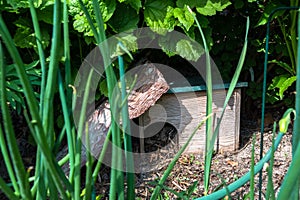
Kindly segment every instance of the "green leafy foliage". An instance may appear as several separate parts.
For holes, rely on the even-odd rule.
[[[11,24],[9,24],[15,44],[17,47],[29,49],[34,49],[35,52],[28,51],[31,57],[35,57],[37,54],[37,49],[36,34],[35,36],[32,20],[28,15],[29,11],[29,5],[28,1],[17,1],[11,0],[13,1],[7,1],[8,4],[3,4],[4,11],[10,11],[4,15],[11,19]],[[36,10],[37,18],[40,24],[41,38],[40,42],[44,48],[42,49],[47,49],[48,46],[49,48],[51,31],[53,8],[53,1],[39,0],[34,0],[33,4]],[[32,59],[27,61],[32,62]]]
[[[258,84],[252,81],[253,82],[249,82],[248,84],[248,88],[246,92],[248,96],[252,98],[253,100],[257,100],[257,99],[261,98],[262,90],[262,84]]]
[[[10,11],[18,13],[21,10],[19,9],[29,8],[29,1],[27,0],[7,0],[2,3],[2,0],[0,4],[5,6],[5,9],[3,10],[10,10]],[[46,7],[50,5],[53,5],[54,1],[52,0],[31,0],[33,1],[33,5],[37,8],[39,8],[41,9]]]
[[[138,13],[141,7],[142,7],[142,3],[141,0],[119,0],[120,3],[126,2],[125,3],[130,5],[131,7],[135,9],[137,13]]]
[[[257,26],[265,25],[267,22],[270,15],[273,10],[277,8],[283,6],[287,6],[283,4],[282,1],[274,0],[276,1],[271,1],[267,4],[264,6],[265,5],[260,5],[261,9],[262,7],[264,11],[262,15],[258,21]],[[274,14],[274,18],[279,17],[277,16],[281,16],[285,13],[284,9],[283,11],[279,11]]]
[[[231,79],[232,69],[232,65],[236,59],[234,55],[240,47],[241,41],[240,30],[244,30],[241,26],[240,19],[243,16],[251,16],[250,46],[243,70],[246,80],[251,81],[247,90],[247,94],[254,100],[260,100],[261,96],[263,76],[263,62],[265,54],[266,36],[266,25],[268,18],[273,10],[282,6],[289,6],[290,3],[298,1],[292,1],[274,0],[263,3],[258,1],[244,1],[238,0],[236,1],[231,1],[233,5],[229,6],[219,14],[214,15],[210,19],[210,26],[213,30],[212,35],[214,42],[211,50],[213,58],[221,73],[223,80],[227,81]],[[274,104],[283,101],[284,104],[290,104],[294,98],[293,92],[295,84],[293,82],[295,74],[296,41],[295,36],[295,18],[293,16],[297,11],[279,11],[274,14],[270,24],[269,47],[269,60],[273,60],[268,63],[268,75],[267,84],[271,87],[267,90],[266,99],[267,103]],[[285,85],[281,87],[273,87],[275,82],[278,80],[277,76],[286,76],[292,78],[287,81]],[[252,68],[253,72],[248,72]],[[226,26],[223,25],[226,21]]]
[[[278,94],[277,94],[280,98],[280,100],[282,100],[284,96],[284,92],[296,81],[296,76],[290,76],[292,77],[285,75],[280,75],[273,78],[272,82],[268,88],[268,90],[272,90],[279,89]]]
[[[48,2],[49,3],[42,6],[38,9],[37,8],[37,12],[38,20],[41,21],[46,22],[44,23],[48,24],[52,25],[53,23],[53,17],[52,19],[53,11],[53,5]]]
[[[161,21],[165,18],[167,11],[168,6],[173,6],[173,4],[172,0],[161,1],[159,0],[147,0],[145,3],[144,8],[145,6],[144,13],[144,18],[147,20],[157,21]]]
[[[277,65],[283,69],[287,71],[286,72],[290,73],[291,75],[296,74],[295,69],[294,70],[291,66],[286,63],[282,61],[272,60],[273,61],[269,61],[269,63],[272,63]]]
[[[195,45],[192,44],[191,41],[185,40],[181,39],[183,40],[178,41],[178,43],[176,45],[176,50],[177,54],[182,56],[182,57],[187,59],[188,60],[197,61],[199,58],[204,52],[204,50],[199,48],[199,46]]]
[[[81,9],[79,2],[76,0],[71,0],[69,4],[70,9],[69,10],[70,15],[73,16],[73,21],[74,19],[73,25],[74,29],[81,33],[82,33],[90,40],[86,40],[86,42],[90,43],[91,41],[92,40],[88,37],[92,37],[94,36],[92,31],[88,23],[87,19],[84,15],[83,11]],[[102,14],[104,22],[107,22],[112,16],[113,15],[116,8],[116,1],[114,0],[107,0],[103,1],[98,1],[100,6],[100,10]],[[93,5],[92,1],[86,0],[83,1],[83,2],[88,11],[91,15],[94,22],[96,18],[93,9]],[[105,24],[105,29],[107,28],[107,24]],[[95,24],[96,26],[96,21]]]
[[[287,92],[293,86],[296,79],[296,68],[297,40],[295,34],[296,30],[295,26],[296,22],[295,12],[293,11],[277,11],[274,15],[275,23],[278,23],[280,30],[279,34],[274,34],[273,38],[276,42],[274,47],[276,53],[280,55],[280,58],[275,59],[269,62],[281,68],[281,70],[276,70],[275,75],[268,89],[269,92],[274,92],[274,90],[279,89],[275,96],[280,102],[284,97],[292,99],[291,91]],[[277,1],[273,1],[266,5],[266,11],[258,23],[258,25],[265,24],[264,17],[269,17],[271,12],[275,9],[281,6],[286,6],[285,2]],[[293,6],[293,1],[291,1],[291,6]],[[284,93],[289,95],[284,96]],[[272,35],[269,36],[272,37]]]
[[[36,38],[34,32],[31,22],[28,18],[19,18],[18,20],[13,23],[18,27],[14,36],[14,41],[16,45],[22,48],[35,48],[33,49],[37,50]],[[42,38],[41,42],[44,48],[48,47],[48,46],[50,42],[50,36],[48,32],[48,30],[44,29],[41,30]]]
[[[165,18],[162,20],[151,20],[151,18],[145,18],[145,21],[147,24],[151,29],[153,31],[159,34],[163,35],[167,33],[168,31],[173,30],[176,25],[178,24],[178,20],[174,17],[174,8],[170,6],[167,8],[167,12]]]
[[[169,30],[173,30],[173,28],[177,25],[177,21],[174,16],[174,10],[172,1],[168,0],[168,1],[151,0],[146,2],[144,12],[144,19],[147,25],[155,32],[160,34],[164,34]]]
[[[179,55],[184,58],[188,60],[195,61],[197,61],[202,54],[203,56],[204,50],[199,44],[198,44],[194,41],[189,39],[189,40],[181,38],[178,36],[174,34],[168,34],[164,37],[159,38],[159,44],[164,52],[168,55],[171,56],[175,55]]]
[[[143,7],[141,1],[137,0],[126,1],[122,0],[117,2],[111,0],[109,6],[105,0],[103,5],[106,5],[106,11],[103,7],[101,10],[102,11],[106,30],[109,34],[111,30],[107,30],[107,25],[111,28],[113,32],[112,34],[130,30],[138,27],[138,24],[148,25],[152,31],[163,35],[170,31],[174,30],[175,27],[180,27],[180,29],[193,39],[197,39],[197,41],[201,41],[195,34],[193,24],[194,24],[194,20],[191,14],[187,9],[187,5],[191,7],[204,8],[211,7],[209,8],[215,12],[224,10],[231,3],[228,1],[217,1],[213,3],[209,1],[204,2],[177,0],[178,1],[170,0],[165,1],[153,0],[148,0],[144,2]],[[91,42],[91,40],[86,38],[93,36],[91,29],[87,25],[87,21],[83,14],[79,5],[76,0],[72,0],[70,3],[70,12],[73,17],[74,21],[73,25],[75,30],[84,34],[87,42]],[[208,25],[208,20],[203,15],[199,15],[200,22],[203,27],[209,46],[212,46],[211,29]],[[95,21],[91,3],[86,0],[84,3],[92,17]],[[174,54],[167,51],[166,53],[170,56]],[[142,12],[143,17],[137,15]],[[161,46],[168,51],[169,48]],[[145,20],[142,23],[141,20]]]
[[[139,16],[135,9],[130,6],[131,5],[121,4],[117,4],[116,10],[118,11],[116,13],[115,11],[113,15],[111,18],[108,22],[109,26],[117,33],[134,29],[136,29],[139,21]]]
[[[288,4],[282,0],[273,0],[266,3],[256,2],[252,0],[245,1],[215,0],[196,1],[180,0],[170,0],[166,1],[152,0],[140,1],[142,0],[98,0],[103,17],[105,30],[108,35],[112,35],[122,32],[128,32],[128,35],[116,38],[130,51],[135,52],[138,48],[136,42],[136,38],[132,37],[128,31],[140,27],[149,26],[153,32],[166,36],[166,38],[159,40],[159,44],[165,53],[171,57],[177,54],[186,59],[194,61],[202,54],[202,50],[190,42],[175,40],[168,35],[168,32],[173,30],[180,31],[198,42],[202,43],[200,36],[195,29],[194,19],[187,9],[187,6],[197,12],[197,18],[203,30],[211,54],[225,81],[230,80],[233,72],[232,66],[237,62],[236,54],[240,50],[243,37],[241,32],[244,28],[240,21],[241,16],[250,15],[253,20],[252,29],[253,37],[249,41],[251,45],[249,49],[249,55],[245,61],[244,72],[251,68],[255,69],[254,74],[256,78],[261,81],[258,76],[261,74],[262,63],[265,43],[264,39],[265,25],[267,19],[273,8]],[[280,89],[273,84],[275,76],[289,74],[294,77],[295,73],[294,66],[289,60],[289,56],[293,54],[287,50],[287,42],[292,46],[291,34],[289,28],[286,24],[291,24],[291,20],[288,16],[289,12],[278,12],[274,17],[274,23],[278,19],[285,29],[281,29],[277,23],[271,30],[272,36],[272,44],[270,47],[270,57],[272,60],[271,64],[281,67],[284,70],[280,73],[271,70],[271,79],[267,97],[273,98],[267,101],[274,103],[290,96],[282,90],[289,91],[293,89],[292,78],[287,81],[285,86]],[[15,42],[18,47],[29,49],[34,49],[36,54],[36,42],[31,19],[26,17],[27,1],[23,1],[9,0],[8,3],[11,12],[16,12],[17,16],[13,22],[16,28],[13,37]],[[80,6],[77,0],[70,0],[68,3],[70,16],[69,20],[73,25],[74,30],[72,32],[84,38],[84,45],[88,45],[96,42],[93,38],[93,34]],[[34,2],[41,27],[43,49],[49,48],[50,43],[51,29],[49,28],[52,23],[53,1],[39,0],[35,0]],[[92,8],[92,1],[84,0],[83,2],[91,16],[96,25],[95,14]],[[260,82],[252,83],[258,86],[248,87],[248,94],[257,94],[250,97],[259,98],[258,90]],[[114,57],[123,53],[116,45],[111,48],[111,55]],[[71,44],[75,49],[81,49],[83,42],[78,46],[77,42],[72,41]],[[19,12],[21,8],[23,12]],[[284,33],[286,40],[283,36]]]
[[[7,4],[8,2],[12,7],[13,9],[22,8],[28,8],[29,6],[29,5],[28,1],[24,0],[7,0]]]
[[[186,6],[183,8],[175,8],[173,12],[174,12],[174,17],[178,19],[179,23],[185,30],[189,31],[190,27],[194,24],[194,19],[192,15],[188,10]]]
[[[203,7],[205,6],[207,1],[203,1],[191,0],[177,0],[176,3],[177,7],[180,7],[181,8],[187,5],[189,5],[190,8],[199,7]]]
[[[236,0],[234,3],[234,7],[237,9],[239,9],[243,7],[244,6],[244,2],[241,0]]]
[[[135,36],[129,32],[127,33],[123,33],[119,35],[115,38],[112,39],[113,41],[109,43],[114,46],[112,46],[110,47],[111,53],[111,57],[113,58],[119,56],[117,55],[122,55],[125,53],[124,50],[117,44],[120,42],[125,46],[128,51],[135,52],[138,48],[137,44],[137,40],[136,36]]]
[[[23,93],[24,91],[22,87],[21,82],[15,69],[15,64],[11,64],[6,67],[6,84],[7,96],[7,100],[13,109],[18,111],[18,113],[20,113],[22,109],[26,106]],[[27,65],[25,65],[25,70],[27,74],[32,86],[34,86],[39,87],[40,83],[41,75],[41,71],[37,67],[37,66],[39,62],[35,61]],[[36,97],[39,97],[39,94],[37,92],[35,93]]]
[[[198,12],[203,15],[207,15],[210,16],[215,15],[217,11],[221,11],[225,9],[225,8],[231,4],[232,3],[228,0],[224,0],[218,1],[209,0],[205,3],[207,4],[203,7],[198,7],[196,8],[197,12]]]

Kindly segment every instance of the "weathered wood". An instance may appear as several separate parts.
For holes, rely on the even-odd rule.
[[[129,118],[132,119],[138,117],[146,111],[150,107],[160,98],[162,94],[168,91],[169,87],[163,76],[159,71],[152,63],[147,63],[143,65],[135,68],[127,73],[126,74],[125,78],[130,85],[136,81],[134,86],[128,98],[128,106]],[[95,110],[88,119],[88,133],[83,134],[89,134],[90,152],[95,158],[99,157],[101,151],[107,134],[111,123],[111,117],[110,106],[108,100],[106,100],[99,105]],[[81,157],[81,167],[86,161],[86,150],[85,145],[82,145]],[[57,157],[58,160],[67,155],[68,151],[68,147],[66,145],[59,153]],[[64,172],[67,174],[69,173],[69,164],[67,163],[62,166]],[[86,144],[85,135],[83,135],[82,140],[83,144]],[[129,84],[127,88],[131,87]]]
[[[157,100],[161,97],[161,95],[168,91],[169,87],[162,74],[152,63],[147,63],[139,67],[134,68],[134,69],[129,71],[129,72],[126,76],[132,77],[137,76],[137,81],[130,94],[128,98],[128,104],[129,118],[131,119],[139,117],[142,114],[150,107],[154,105]]]
[[[197,92],[186,92],[174,94],[165,94],[157,101],[156,105],[150,108],[147,112],[143,114],[144,124],[159,122],[167,122],[173,125],[177,130],[179,134],[179,146],[184,145],[190,135],[201,121],[205,118],[206,108],[206,91],[199,91]],[[228,104],[220,126],[219,134],[216,141],[215,150],[233,151],[238,149],[239,141],[240,113],[240,95],[241,89],[236,87]],[[188,153],[200,153],[205,151],[205,123],[197,132],[190,144],[185,152]],[[215,129],[222,110],[223,104],[217,105],[220,103],[213,103],[213,125]],[[224,102],[225,98],[224,90],[213,90],[213,99],[218,99],[218,102]],[[162,110],[153,110],[156,106],[165,108]]]

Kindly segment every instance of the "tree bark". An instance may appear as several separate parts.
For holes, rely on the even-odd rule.
[[[140,116],[152,106],[153,106],[158,99],[166,92],[168,91],[169,87],[162,74],[152,63],[147,63],[143,65],[135,68],[126,73],[125,78],[128,88],[132,88],[129,95],[128,98],[128,110],[130,119],[136,118]],[[111,123],[111,117],[110,106],[108,100],[106,99],[95,110],[90,116],[88,120],[88,132],[90,140],[90,152],[94,157],[98,158],[100,154],[107,134]],[[81,166],[85,165],[86,159],[86,148],[83,144],[81,153],[82,158],[81,161]],[[60,159],[65,156],[68,152],[67,145],[58,153],[57,159]],[[61,167],[67,176],[70,169],[69,163],[67,163]],[[85,132],[84,134],[82,143],[85,144]],[[132,83],[134,86],[132,87]]]

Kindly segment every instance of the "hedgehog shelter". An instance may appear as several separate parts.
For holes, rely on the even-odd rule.
[[[198,125],[205,117],[206,113],[206,85],[200,82],[198,77],[187,78],[177,74],[178,75],[170,73],[170,69],[165,69],[159,66],[156,66],[163,75],[170,87],[168,91],[161,96],[146,112],[139,116],[139,123],[143,128],[139,130],[142,140],[150,135],[156,133],[158,129],[163,129],[155,126],[161,126],[161,124],[166,123],[176,129],[177,134],[175,140],[173,140],[180,148],[185,144],[189,137]],[[218,132],[215,146],[215,150],[220,151],[236,151],[239,147],[240,125],[241,90],[243,87],[247,87],[247,82],[239,82],[235,88],[227,106]],[[220,117],[226,96],[227,90],[230,84],[215,84],[213,87],[213,100],[217,98],[217,101],[213,101],[213,114],[212,118],[213,122],[213,130],[215,129]],[[205,123],[197,131],[192,140],[185,151],[185,153],[203,153],[205,150]],[[175,83],[171,81],[175,79]],[[146,130],[150,128],[152,130]]]

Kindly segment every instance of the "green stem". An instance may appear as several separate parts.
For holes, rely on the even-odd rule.
[[[85,187],[85,200],[90,200],[92,196],[92,189],[94,185],[92,181],[92,169],[93,161],[92,156],[90,150],[90,141],[89,134],[87,134],[89,130],[88,129],[88,124],[86,121],[85,134],[86,132],[85,137],[86,145],[85,143],[86,149],[86,156],[87,160],[86,165],[86,170]]]
[[[247,173],[236,181],[227,186],[227,188],[229,191],[231,193],[241,187],[250,180],[251,174],[251,172],[249,172]],[[262,159],[255,165],[254,170],[254,174],[257,174],[263,168],[264,164],[270,160],[272,152],[272,147],[271,147]],[[197,198],[194,200],[203,200],[220,199],[224,197],[227,193],[226,189],[224,188],[220,190],[206,196]],[[279,132],[274,144],[275,150],[277,149],[283,136],[284,136],[284,133]],[[299,166],[300,168],[300,159],[298,159],[299,161]],[[299,157],[300,155],[300,147],[299,149]],[[297,171],[300,175],[300,171],[298,170]],[[298,169],[300,169],[299,168],[295,168]]]
[[[299,91],[296,93],[295,108],[296,111],[295,120],[296,118],[293,129],[292,151],[293,159],[282,186],[284,186],[285,182],[289,182],[289,179],[294,179],[289,177],[293,174],[293,170],[295,171],[300,168],[291,168],[294,160],[296,160],[300,157],[296,154],[300,146],[299,144],[300,140],[300,132],[299,134],[300,128],[300,121],[299,123],[300,115],[300,66],[300,51],[298,48],[297,55],[297,63],[296,70],[297,74],[296,85],[296,91]],[[293,191],[291,196],[289,197],[295,199],[299,199],[299,194],[300,182],[299,175],[297,179],[295,179],[293,186],[292,184]],[[299,41],[300,33],[300,21],[299,8],[298,11],[298,42],[297,44],[299,49],[300,45],[300,39]]]
[[[125,101],[124,105],[120,108],[122,108],[122,125],[124,140],[124,145],[126,162],[127,174],[127,198],[130,199],[135,199],[135,195],[134,184],[135,186],[134,179],[134,172],[133,174],[134,168],[134,162],[132,152],[132,145],[130,127],[129,117],[128,110],[128,106],[126,89],[125,74],[124,63],[123,58],[122,56],[118,56],[121,87],[121,95],[122,97],[121,102]]]
[[[108,131],[100,154],[95,168],[92,176],[93,180],[94,184],[95,183],[101,167],[102,162],[104,158],[108,145],[109,145],[112,131],[110,127],[110,129]]]
[[[281,186],[281,188],[277,198],[279,200],[291,199],[295,199],[295,198],[294,194],[299,192],[298,181],[299,183],[300,172],[299,167],[300,169],[300,159],[298,159],[300,156],[300,145],[298,145],[296,149],[296,150],[293,151],[293,158],[289,168],[287,172],[283,182]],[[296,117],[300,117],[298,113]],[[295,130],[295,124],[294,126],[294,132]]]
[[[97,0],[93,0],[93,4],[94,12],[96,16],[96,20],[99,30],[95,36],[96,39],[99,45],[100,51],[103,58],[103,62],[107,79],[108,94],[111,112],[112,140],[113,145],[112,152],[112,162],[111,177],[110,198],[115,200],[117,195],[119,195],[118,198],[123,200],[124,196],[124,191],[123,172],[119,170],[123,169],[122,162],[122,154],[120,153],[121,149],[120,136],[120,131],[118,127],[119,119],[118,106],[118,102],[114,96],[113,97],[113,92],[115,88],[116,84],[116,78],[114,73],[112,69],[110,57],[109,52],[110,52],[109,47],[107,43],[104,28],[104,24],[102,16],[99,5]],[[92,24],[89,25],[93,28]],[[120,91],[116,95],[117,97]]]
[[[98,45],[100,42],[100,38],[99,40],[98,33],[96,27],[95,27],[92,19],[90,14],[89,13],[82,0],[78,0],[79,3],[81,8],[83,11],[85,15],[89,25],[93,33],[97,43]],[[97,15],[96,16],[97,18]]]
[[[266,93],[267,87],[266,89],[267,79],[267,67],[268,61],[269,43],[270,23],[273,18],[274,14],[279,11],[286,10],[299,9],[296,7],[280,7],[275,9],[273,9],[268,18],[267,24],[266,37],[265,53],[264,62],[263,82],[262,99],[262,104],[261,115],[261,119],[264,119],[265,115],[265,107],[266,97]],[[264,120],[262,120],[260,129],[261,133],[260,140],[260,159],[261,159],[263,155],[264,127]],[[262,190],[261,192],[262,184],[262,170],[259,174],[259,185],[258,183],[259,191],[259,199],[261,199],[262,195]]]
[[[88,77],[82,104],[81,111],[80,110],[81,114],[79,120],[78,126],[78,130],[76,144],[75,164],[75,174],[74,185],[75,195],[75,199],[80,199],[80,190],[81,176],[80,174],[81,160],[82,136],[86,119],[86,112],[89,96],[90,98],[90,93],[89,93],[91,85],[91,82],[94,70],[92,68],[91,70]]]
[[[0,178],[0,190],[5,194],[8,199],[13,200],[19,200],[19,197],[15,195],[13,191],[12,191],[10,187],[7,186],[7,185],[1,177]],[[3,134],[1,127],[0,128],[0,132],[1,132],[0,134]]]
[[[295,58],[293,52],[293,45],[291,49],[291,42],[288,40],[286,32],[285,27],[282,23],[280,19],[278,19],[278,20],[280,27],[281,30],[284,38],[285,42],[288,52],[291,63],[292,66],[291,66],[293,70],[293,73],[296,73],[295,68]]]
[[[5,165],[14,189],[16,194],[19,195],[20,193],[20,192],[15,175],[14,176],[14,171],[9,157],[9,153],[6,146],[6,142],[0,125],[0,147],[3,157]]]
[[[60,177],[55,167],[53,155],[51,153],[45,134],[41,121],[40,115],[39,115],[37,99],[36,99],[31,85],[26,74],[24,64],[9,32],[6,25],[3,20],[1,13],[0,16],[0,34],[3,39],[10,54],[15,64],[18,75],[21,83],[24,90],[24,95],[25,95],[30,112],[32,126],[33,126],[36,131],[32,133],[35,140],[42,152],[47,163],[47,166],[51,172],[54,177],[54,180],[62,196],[67,198],[66,193],[66,189],[72,191],[70,186],[67,181],[66,177]],[[61,179],[65,183],[66,188],[62,187]]]
[[[64,41],[64,45],[65,69],[65,87],[67,87],[70,83],[71,85],[71,72],[70,53],[70,47],[69,34],[69,30],[68,11],[68,1],[66,0],[64,0],[63,11],[63,27]],[[67,98],[69,101],[68,100],[67,104],[69,108],[71,104],[69,103],[68,102],[71,102],[72,94],[71,90],[67,90]]]
[[[51,59],[50,60],[48,73],[45,91],[44,105],[43,110],[44,108],[42,120],[43,118],[43,127],[46,133],[47,130],[48,136],[48,145],[52,148],[54,135],[53,136],[54,131],[54,127],[52,127],[50,123],[54,121],[52,113],[53,113],[53,101],[55,89],[55,86],[57,82],[57,77],[59,62],[58,64],[59,58],[60,41],[61,29],[60,4],[60,0],[55,0],[54,6],[53,19],[53,28],[52,43],[51,47],[50,54]]]
[[[159,182],[155,188],[150,199],[151,200],[155,200],[157,199],[160,192],[162,188],[161,186],[162,186],[169,176],[169,175],[174,167],[176,163],[180,157],[181,155],[185,150],[188,146],[190,142],[196,133],[200,128],[206,121],[209,117],[210,119],[212,115],[210,115],[208,116],[202,120],[194,130],[185,143],[179,150],[170,163],[167,168],[164,172],[163,176],[162,177],[159,181]]]
[[[42,38],[37,16],[36,11],[34,7],[33,2],[32,0],[29,0],[30,10],[32,20],[37,43],[39,59],[40,61],[42,74],[41,81],[40,103],[40,115],[43,116],[43,112],[44,94],[45,90],[46,72],[46,66],[45,57],[42,44]]]
[[[295,65],[293,65],[293,69],[296,69],[296,65],[297,51],[297,34],[296,30],[297,18],[297,13],[298,15],[299,11],[291,11],[291,20],[292,24],[290,28],[291,38],[291,44],[293,52],[293,60]],[[296,1],[292,1],[290,6],[294,7],[298,7],[299,3],[299,0],[294,0]]]
[[[206,58],[206,98],[207,96],[206,103],[206,114],[207,116],[211,114],[212,112],[212,82],[211,69],[211,65],[209,51],[206,41],[205,36],[199,23],[196,17],[191,10],[192,9],[189,9],[193,16],[198,28],[200,32],[204,47]],[[205,160],[204,181],[204,193],[206,194],[208,193],[209,181],[210,174],[211,162],[213,151],[214,146],[213,135],[212,119],[210,117],[206,122],[206,132],[205,153]]]
[[[275,196],[274,186],[273,181],[273,176],[274,158],[275,150],[274,145],[276,129],[277,125],[275,121],[273,126],[272,141],[272,151],[270,160],[267,172],[268,174],[268,180],[266,194],[266,199],[276,199]]]
[[[75,154],[74,150],[75,146],[73,140],[73,138],[71,124],[69,117],[69,112],[65,96],[64,89],[64,88],[60,71],[58,73],[59,91],[62,107],[64,120],[66,129],[68,145],[68,152],[70,156],[69,157],[70,162],[70,166],[74,166],[75,160],[74,156]],[[73,182],[72,177],[71,175],[70,177],[71,183]],[[72,169],[69,170],[72,171]]]
[[[28,181],[25,169],[19,150],[12,123],[12,122],[9,111],[7,102],[6,85],[6,71],[4,62],[4,58],[2,49],[2,45],[0,42],[0,72],[1,70],[0,77],[0,88],[1,94],[0,92],[1,98],[1,112],[2,114],[4,127],[6,135],[7,144],[9,149],[9,153],[11,157],[16,175],[17,178],[20,185],[21,198],[25,199],[31,199],[32,197],[31,195],[29,181]]]
[[[9,176],[16,194],[20,194],[20,192],[15,175],[14,174],[13,168],[9,157],[9,153],[6,146],[6,142],[1,128],[0,126],[0,146],[1,150],[4,160]],[[0,66],[1,72],[2,70],[4,74],[4,70],[1,69],[3,69],[5,68],[4,63],[4,58],[2,50],[2,44],[0,41]],[[5,78],[3,77],[1,77],[1,81],[2,83],[2,78]],[[3,101],[5,102],[4,99]],[[5,74],[3,75],[5,76]]]

